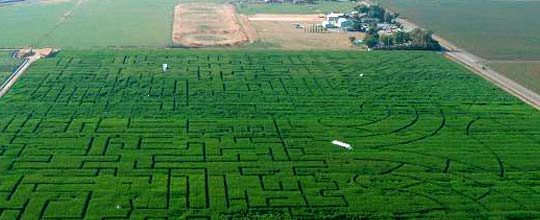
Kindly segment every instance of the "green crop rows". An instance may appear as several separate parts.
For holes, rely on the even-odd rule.
[[[0,102],[0,219],[162,219],[229,218],[262,216],[270,218],[385,218],[408,217],[415,218],[540,217],[540,123],[540,114],[536,111],[436,53],[424,52],[279,52],[170,50],[156,51],[62,52],[55,57],[37,61]],[[329,143],[336,139],[352,144],[351,152]],[[172,68],[164,74],[161,70],[161,63],[168,63]]]

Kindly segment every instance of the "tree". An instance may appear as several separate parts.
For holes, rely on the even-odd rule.
[[[398,31],[393,35],[394,39],[394,43],[397,44],[402,44],[406,43],[410,41],[410,38],[408,33],[402,31]]]
[[[424,30],[419,28],[417,28],[412,31],[409,34],[412,46],[425,49],[434,50],[439,50],[441,47],[438,41],[434,40],[432,37],[433,32],[428,30]]]
[[[364,39],[365,42],[368,47],[368,48],[372,48],[377,46],[379,41],[378,38],[378,36],[374,35],[367,34]]]
[[[389,23],[395,18],[394,15],[394,14],[387,12],[385,12],[383,18],[385,22]]]
[[[394,13],[393,15],[393,19],[397,19],[400,15],[400,13]]]
[[[362,23],[358,22],[354,22],[352,28],[354,31],[363,31],[362,28]]]
[[[426,45],[427,41],[427,39],[425,31],[419,28],[416,28],[410,32],[411,41],[412,45],[424,47]]]
[[[354,10],[358,11],[360,13],[367,13],[368,9],[369,10],[367,6],[363,5],[358,5],[354,7]]]
[[[367,34],[372,35],[376,35],[378,31],[376,25],[374,24],[370,24],[370,25],[367,31],[366,30]]]
[[[380,6],[376,5],[370,5],[367,12],[367,16],[373,18],[377,18],[383,20],[384,18],[385,13],[386,13],[385,9]]]
[[[394,37],[390,35],[383,35],[379,37],[379,41],[383,44],[388,47],[394,45]]]

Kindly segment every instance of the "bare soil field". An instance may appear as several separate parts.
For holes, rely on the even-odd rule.
[[[219,4],[205,4],[192,3],[188,4],[180,4],[175,7],[175,17],[172,36],[174,45],[188,47],[228,46],[239,45],[247,42],[254,41],[255,33],[253,28],[249,27],[249,23],[245,17],[237,14],[233,5]]]
[[[489,62],[489,66],[493,67],[496,70],[520,84],[530,89],[539,94],[540,94],[540,60],[532,60],[530,61],[493,61]]]
[[[256,14],[249,17],[250,22],[256,30],[258,38],[261,42],[266,43],[280,49],[295,50],[332,50],[355,49],[361,48],[350,43],[349,37],[353,36],[360,39],[363,38],[363,34],[359,33],[335,32],[325,32],[315,33],[306,31],[302,28],[296,28],[294,24],[298,23],[305,27],[318,24],[324,19],[318,14],[299,15],[291,14],[284,15],[280,14]]]

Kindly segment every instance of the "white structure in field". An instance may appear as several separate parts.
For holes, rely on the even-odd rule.
[[[326,21],[336,21],[340,18],[346,15],[343,13],[336,13],[332,12],[328,14],[326,14],[325,19],[326,17]]]
[[[163,72],[167,72],[165,71],[169,68],[168,64],[162,64],[162,65]]]
[[[332,144],[336,145],[340,147],[345,148],[349,150],[352,150],[353,149],[351,145],[337,140],[333,140],[335,141],[332,141]]]

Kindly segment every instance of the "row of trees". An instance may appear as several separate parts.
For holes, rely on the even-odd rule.
[[[364,39],[365,43],[369,48],[380,49],[406,49],[429,50],[440,50],[441,47],[438,41],[434,40],[432,36],[433,32],[423,29],[417,28],[409,32],[399,31],[390,35],[379,35],[376,29],[369,29]]]
[[[377,18],[382,21],[390,22],[394,19],[398,17],[400,15],[397,13],[392,13],[387,11],[382,7],[378,5],[372,5],[368,6],[364,5],[359,5],[354,7],[354,9],[360,13],[365,13],[367,17],[372,18]]]

